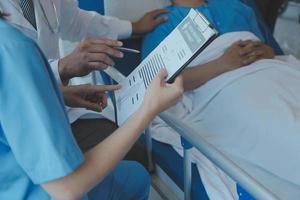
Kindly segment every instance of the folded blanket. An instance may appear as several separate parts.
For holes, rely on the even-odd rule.
[[[237,164],[276,194],[283,199],[297,199],[300,195],[300,160],[298,156],[300,149],[300,62],[290,57],[281,57],[281,59],[271,59],[261,60],[247,66],[218,76],[192,92],[187,92],[182,101],[169,110],[175,115],[179,117],[199,131],[199,134],[225,154]],[[204,185],[211,199],[237,199],[235,184],[197,151],[193,150],[194,161],[197,165]],[[218,58],[234,41],[250,39],[258,40],[253,34],[246,32],[235,32],[222,35],[218,38],[202,53],[192,62],[191,67]],[[157,118],[153,123],[150,130],[154,139],[170,144],[180,153],[182,149],[179,136],[163,122]]]

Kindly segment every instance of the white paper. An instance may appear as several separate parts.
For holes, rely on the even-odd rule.
[[[104,70],[102,70],[106,73],[114,80],[119,83],[123,82],[126,78],[123,74],[121,74],[118,70],[111,66],[109,66]]]
[[[118,124],[120,125],[124,123],[130,115],[132,115],[140,106],[142,104],[144,95],[147,88],[160,69],[165,68],[168,72],[167,82],[171,78],[183,67],[190,62],[192,57],[213,37],[217,34],[216,30],[212,28],[207,20],[197,11],[192,8],[189,13],[177,27],[153,50],[139,65],[131,74],[118,83],[122,84],[122,88],[115,92],[115,97],[116,103]]]

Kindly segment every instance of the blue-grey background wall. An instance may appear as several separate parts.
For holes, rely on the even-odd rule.
[[[103,0],[79,0],[79,4],[80,8],[87,10],[90,10],[100,12],[98,13],[104,14],[104,5]]]

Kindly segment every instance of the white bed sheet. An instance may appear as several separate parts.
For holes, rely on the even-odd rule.
[[[283,199],[297,199],[300,195],[300,161],[299,157],[300,149],[300,61],[290,56],[286,56],[279,59],[261,60],[245,67],[223,74],[211,80],[201,87],[191,92],[186,93],[182,101],[170,110],[176,116],[180,117],[194,127],[205,139],[231,158],[237,164]],[[234,182],[197,151],[193,149],[193,160],[197,165],[204,185],[211,199],[238,199]],[[225,34],[217,39],[202,53],[195,59],[191,66],[210,61],[222,55],[225,49],[239,39],[257,39],[254,35],[248,32],[236,32]],[[182,149],[179,135],[157,118],[152,124],[150,131],[154,139],[170,144],[182,155]]]

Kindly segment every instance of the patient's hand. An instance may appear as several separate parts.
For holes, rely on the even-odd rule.
[[[275,55],[273,49],[267,45],[259,41],[247,40],[245,41],[238,41],[233,44],[228,48],[222,56],[218,59],[221,65],[220,65],[224,70],[225,71],[229,71],[243,66],[248,65],[258,60],[263,59],[269,59],[274,58]]]
[[[253,57],[250,57],[250,58],[246,55],[244,55],[240,53],[243,49],[242,45],[241,47],[242,41],[237,41],[228,48],[224,53],[218,60],[219,64],[220,63],[219,67],[223,69],[223,72],[233,70],[240,67],[247,65],[255,61],[257,59]]]
[[[121,87],[118,85],[94,85],[84,84],[86,85],[66,86],[62,86],[61,88],[63,95],[65,103],[65,104],[70,107],[87,108],[85,109],[101,112],[107,105],[107,97],[106,92],[111,91],[113,91],[118,89]]]
[[[241,55],[246,56],[250,59],[253,60],[253,58],[256,62],[256,60],[265,59],[270,59],[274,58],[275,54],[273,49],[267,45],[259,41],[247,40],[242,42],[241,42],[240,46],[241,44],[242,49],[240,53]]]
[[[204,64],[200,64],[190,68],[183,70],[183,79],[184,87],[185,91],[193,90],[199,87],[204,84],[208,81],[223,73],[230,71],[254,62],[257,59],[252,57],[249,59],[247,55],[241,55],[240,53],[243,49],[242,45],[242,41],[237,41],[228,48],[226,50],[222,56],[216,59]]]

